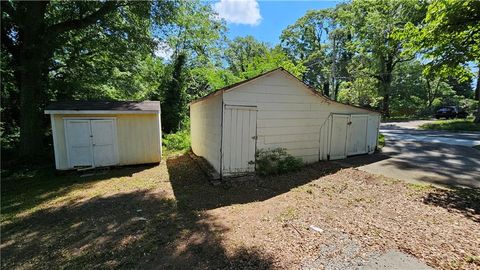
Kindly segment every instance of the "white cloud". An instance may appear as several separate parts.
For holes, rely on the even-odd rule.
[[[257,0],[221,0],[213,5],[213,9],[218,13],[219,17],[225,19],[227,22],[239,24],[258,25],[262,18],[260,14],[259,6]]]

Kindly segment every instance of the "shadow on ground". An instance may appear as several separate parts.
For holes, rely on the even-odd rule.
[[[19,170],[14,174],[7,177],[2,176],[1,185],[1,211],[3,216],[13,215],[20,212],[30,209],[52,199],[63,196],[79,188],[87,188],[96,182],[115,177],[128,177],[133,175],[146,169],[151,168],[156,165],[144,165],[140,166],[127,166],[111,170],[105,169],[100,169],[80,172],[74,171],[57,171],[51,166],[30,169],[28,168]],[[83,176],[90,175],[86,177]]]
[[[43,269],[48,268],[91,268],[190,269],[270,269],[273,263],[272,256],[255,248],[240,246],[226,248],[222,242],[222,235],[230,229],[222,226],[215,216],[209,215],[205,210],[233,204],[265,200],[325,175],[336,172],[339,167],[321,163],[311,165],[299,172],[281,176],[262,179],[257,178],[254,183],[238,187],[210,186],[206,177],[188,156],[184,155],[166,160],[169,179],[175,197],[171,196],[171,190],[163,186],[151,189],[141,189],[130,192],[118,192],[110,196],[93,196],[79,200],[69,201],[24,215],[17,214],[51,199],[65,195],[77,189],[91,187],[94,183],[114,177],[129,176],[150,168],[145,166],[120,168],[88,178],[81,178],[76,175],[66,175],[59,177],[49,172],[30,176],[19,182],[12,179],[2,184],[2,201],[2,215],[11,215],[7,222],[2,218],[1,267],[7,268]],[[25,205],[25,196],[34,196],[34,200]]]
[[[431,143],[403,142],[392,142],[389,146],[391,152],[396,153],[397,156],[393,155],[394,158],[388,160],[385,165],[408,171],[420,171],[435,174],[431,176],[427,175],[420,176],[415,180],[446,186],[455,186],[476,188],[480,187],[480,178],[477,176],[480,175],[480,153],[473,148],[461,146]],[[401,154],[407,152],[409,154]]]
[[[433,205],[445,208],[453,212],[458,212],[462,214],[466,217],[476,222],[480,222],[480,189],[471,188],[454,188],[452,189],[435,189],[434,191],[430,192],[423,198],[423,202],[430,205]]]
[[[371,173],[383,175],[392,178],[404,180],[408,182],[424,182],[446,187],[463,187],[480,188],[480,151],[469,147],[463,146],[421,142],[389,140],[381,152],[373,155],[366,155],[353,157],[343,160],[335,161],[343,166],[352,167],[358,167],[366,165],[371,165],[360,169]]]
[[[241,183],[231,186],[224,185],[216,186],[207,185],[208,179],[204,173],[200,172],[197,166],[188,155],[183,155],[166,161],[170,177],[170,181],[176,198],[179,204],[190,209],[201,210],[206,210],[234,204],[239,204],[265,200],[289,191],[293,188],[303,185],[328,174],[332,174],[339,170],[341,167],[330,162],[319,162],[305,166],[301,171],[278,176],[260,177],[254,177]],[[192,165],[194,168],[195,173],[192,173]],[[235,178],[231,180],[235,183]]]

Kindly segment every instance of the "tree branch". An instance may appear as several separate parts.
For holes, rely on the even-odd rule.
[[[48,27],[46,32],[52,37],[56,37],[60,34],[73,30],[84,28],[97,22],[98,20],[122,5],[115,1],[106,1],[101,8],[94,12],[80,19],[75,19],[62,22]]]
[[[397,63],[405,62],[410,61],[415,59],[415,54],[414,56],[407,58],[398,58],[393,62],[392,66],[395,67]]]

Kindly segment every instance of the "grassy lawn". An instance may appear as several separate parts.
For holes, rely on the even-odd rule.
[[[298,268],[302,265],[313,268],[342,264],[342,268],[355,267],[364,259],[377,252],[395,249],[411,254],[433,267],[443,269],[478,269],[480,265],[478,242],[480,238],[480,196],[478,190],[453,189],[449,190],[422,185],[411,185],[352,169],[342,169],[333,163],[323,162],[310,165],[299,172],[280,176],[250,179],[251,184],[239,181],[229,185],[211,186],[204,175],[186,154],[167,159],[157,166],[126,167],[97,172],[91,177],[72,172],[59,174],[50,169],[27,172],[2,179],[1,218],[2,241],[1,248],[1,267],[7,269],[86,268],[103,268],[216,269],[220,268],[241,269]],[[308,228],[313,224],[324,232],[317,232]]]
[[[421,129],[432,130],[439,130],[460,131],[480,131],[480,124],[476,123],[473,122],[473,119],[468,120],[458,119],[453,119],[451,120],[438,120],[434,122],[430,123],[427,123],[420,126]]]

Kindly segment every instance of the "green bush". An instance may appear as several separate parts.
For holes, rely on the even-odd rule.
[[[184,151],[188,150],[190,147],[190,135],[188,130],[182,130],[175,133],[164,135],[163,140],[163,145],[165,149],[165,152]]]
[[[381,133],[379,133],[378,140],[378,147],[381,148],[385,146],[385,136]]]
[[[287,153],[286,149],[280,148],[274,149],[262,149],[257,151],[256,156],[256,170],[257,174],[264,176],[269,175],[276,175],[294,171],[298,171],[303,165],[302,159],[294,157]]]

